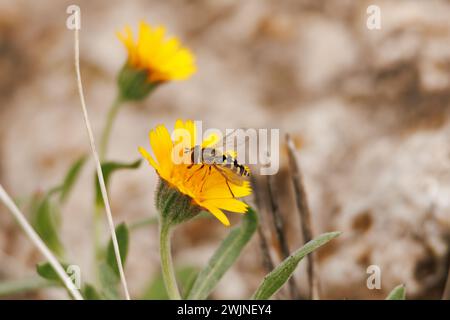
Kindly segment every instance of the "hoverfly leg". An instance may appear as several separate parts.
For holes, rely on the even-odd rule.
[[[206,179],[207,174],[210,174],[212,168],[210,165],[207,171],[205,171],[205,173],[202,179],[203,180],[200,190],[201,193],[203,190],[203,188],[206,182],[205,177]]]
[[[224,178],[227,186],[233,198],[235,198],[235,196],[229,184],[228,178],[225,175],[221,170],[221,169],[218,168],[217,165],[213,165],[213,166]]]
[[[202,168],[206,165],[202,164],[199,168],[195,170],[187,180],[188,182],[195,174],[196,173],[202,169],[204,169]]]

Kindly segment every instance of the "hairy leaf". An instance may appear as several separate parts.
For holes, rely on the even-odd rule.
[[[123,265],[125,264],[128,252],[129,240],[129,232],[127,227],[124,222],[116,227],[116,235],[118,243],[122,264]],[[119,270],[117,264],[113,243],[111,238],[108,244],[106,258],[107,263],[115,273],[118,276],[120,276]]]
[[[307,243],[282,262],[271,272],[266,276],[254,294],[252,298],[256,300],[262,300],[271,298],[289,279],[303,257],[312,252],[334,238],[335,238],[341,234],[341,232],[331,232],[323,234]]]
[[[110,300],[117,300],[121,298],[118,291],[117,284],[119,283],[120,279],[113,270],[106,262],[102,262],[99,267],[99,277],[101,288],[101,292],[105,299]]]
[[[193,285],[187,298],[188,299],[206,299],[226,272],[238,258],[242,250],[251,238],[255,231],[258,223],[258,218],[256,212],[249,206],[248,211],[244,216],[242,224],[231,231],[221,244],[209,261],[207,266],[200,272]]]
[[[32,204],[31,213],[31,224],[42,239],[46,244],[55,254],[58,258],[62,258],[64,253],[64,249],[58,233],[60,221],[60,213],[59,208],[51,199],[50,193]]]
[[[386,299],[387,300],[405,300],[406,298],[406,290],[404,284],[402,284],[397,286],[389,293],[389,294]]]
[[[43,278],[47,280],[54,281],[56,281],[62,284],[62,281],[50,263],[46,262],[45,263],[41,263],[37,265],[36,266],[36,270],[39,275]],[[68,264],[62,263],[61,264],[65,271],[68,267]]]
[[[126,169],[137,169],[140,165],[142,160],[139,159],[131,163],[111,162],[104,162],[101,166],[104,179],[107,188],[112,174],[116,171]],[[96,204],[103,207],[103,201],[100,186],[96,175],[95,178],[96,201]]]
[[[84,155],[76,161],[70,168],[66,175],[62,184],[60,188],[60,195],[59,199],[61,203],[65,202],[73,187],[80,173],[82,168],[85,163],[87,158],[86,155]]]
[[[83,293],[84,298],[87,300],[102,300],[100,293],[98,293],[94,286],[93,286],[90,284],[85,284],[82,291]]]

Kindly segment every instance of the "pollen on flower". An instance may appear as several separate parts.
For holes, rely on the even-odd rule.
[[[154,27],[144,22],[140,22],[139,30],[136,40],[131,29],[128,25],[118,36],[128,51],[128,64],[138,70],[145,70],[147,73],[147,80],[152,83],[159,83],[174,80],[183,80],[188,78],[196,72],[196,68],[194,56],[189,49],[182,47],[179,41],[176,37],[166,38],[166,32],[165,27],[161,26]]]
[[[175,163],[172,158],[174,149],[178,143],[173,141],[169,132],[164,125],[160,125],[150,131],[149,137],[154,157],[149,154],[144,148],[140,147],[139,151],[148,161],[151,166],[155,169],[159,176],[173,188],[177,189],[180,193],[191,198],[194,205],[198,206],[211,213],[225,225],[229,226],[230,222],[222,210],[239,213],[246,213],[248,205],[237,199],[251,194],[252,190],[248,181],[242,181],[242,183],[237,183],[232,180],[228,180],[224,174],[219,170],[210,165],[202,164],[197,164]],[[184,122],[178,119],[175,125],[175,129],[182,129],[189,133],[190,137],[187,143],[187,148],[194,148],[196,139],[196,128],[194,122],[189,120]],[[204,140],[210,142],[211,136]]]

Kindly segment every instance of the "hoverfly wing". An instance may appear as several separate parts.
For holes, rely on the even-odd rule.
[[[249,137],[247,135],[244,140],[239,140],[238,137],[239,130],[245,130],[243,129],[233,129],[224,136],[220,138],[216,134],[211,135],[209,139],[203,143],[203,148],[211,148],[216,149],[225,154],[234,151],[238,147],[247,142]],[[234,142],[237,140],[237,143]]]
[[[230,168],[225,166],[214,165],[213,167],[227,180],[233,184],[238,186],[242,186],[243,185],[245,181],[247,181],[246,177],[242,175],[239,175]]]

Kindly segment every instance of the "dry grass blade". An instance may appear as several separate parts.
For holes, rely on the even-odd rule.
[[[263,229],[264,221],[265,221],[263,213],[266,210],[261,210],[263,206],[261,200],[261,191],[256,180],[252,175],[251,181],[255,202],[257,209],[260,214],[259,221],[257,229],[258,234],[260,247],[262,254],[262,259],[263,265],[267,272],[272,271],[275,267],[274,263],[271,257],[270,252],[269,246]]]
[[[312,230],[311,215],[303,182],[302,174],[295,155],[295,147],[292,140],[289,135],[286,135],[287,151],[288,153],[290,172],[294,189],[296,204],[299,212],[304,243],[310,242],[313,238]],[[314,253],[307,256],[307,268],[309,291],[310,299],[319,300],[319,285],[314,264]]]
[[[29,223],[23,214],[14,203],[13,201],[6,192],[0,184],[0,198],[5,205],[9,210],[21,227],[31,241],[35,244],[38,249],[44,256],[49,262],[68,290],[75,300],[84,300],[80,293],[66,273],[64,269],[56,258],[50,250],[45,244]]]
[[[285,234],[284,222],[279,210],[278,202],[276,197],[276,193],[273,181],[273,176],[268,175],[267,178],[267,183],[268,197],[272,216],[277,238],[278,239],[283,257],[285,260],[290,254],[288,243]],[[298,299],[299,295],[298,289],[296,285],[294,277],[291,277],[288,282],[289,290],[292,299]]]
[[[116,234],[110,206],[105,183],[98,154],[96,150],[93,134],[86,107],[81,78],[79,58],[79,31],[77,27],[74,32],[75,38],[75,66],[77,78],[78,89],[83,113],[91,147],[92,153],[95,163],[101,192],[103,199],[110,231],[115,254],[119,272],[126,299],[130,301],[130,297],[124,273],[123,266]]]
[[[442,299],[443,300],[450,300],[450,266],[447,274],[447,278],[443,294]]]

